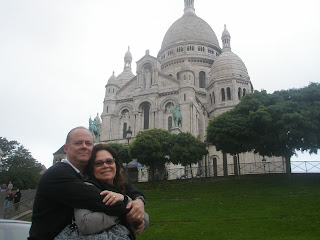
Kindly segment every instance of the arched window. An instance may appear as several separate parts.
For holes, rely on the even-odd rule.
[[[123,138],[126,138],[127,124],[128,123],[124,123],[123,126]]]
[[[231,100],[231,91],[229,87],[227,89],[227,99],[230,100]]]
[[[246,94],[246,90],[247,89],[243,88],[243,96],[247,95]]]
[[[215,103],[215,96],[214,92],[212,92],[213,102],[214,105]]]
[[[146,102],[145,102],[141,104],[142,111],[143,113],[143,117],[144,125],[143,129],[149,129],[149,121],[150,107],[150,103]]]
[[[106,108],[106,112],[108,113],[108,105]]]
[[[124,116],[129,113],[129,110],[128,109],[124,109],[121,113],[122,116]]]
[[[223,87],[221,90],[221,97],[222,101],[225,101],[225,90]]]
[[[238,98],[240,101],[241,97],[241,88],[239,86],[238,91]]]
[[[205,72],[201,71],[199,74],[199,88],[205,88],[205,79],[206,77]]]
[[[172,116],[169,116],[168,119],[168,131],[170,131],[172,127]]]

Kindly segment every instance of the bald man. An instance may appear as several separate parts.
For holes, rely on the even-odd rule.
[[[84,183],[84,172],[90,158],[94,144],[93,136],[89,130],[83,127],[78,127],[73,129],[68,133],[64,147],[66,158],[50,167],[42,176],[38,186],[33,208],[32,223],[30,230],[29,240],[50,240],[55,238],[66,226],[72,222],[74,208],[85,209],[98,212],[103,212],[109,215],[118,216],[126,215],[129,222],[136,223],[143,225],[145,221],[137,216],[144,214],[144,194],[134,187],[129,195],[134,200],[127,205],[125,202],[118,202],[112,206],[106,205],[103,201],[104,197],[96,187],[88,185]]]

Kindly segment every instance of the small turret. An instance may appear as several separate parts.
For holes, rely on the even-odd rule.
[[[130,48],[128,45],[128,50],[125,55],[124,60],[124,70],[131,70],[132,56],[131,51],[130,53]]]
[[[185,15],[187,13],[191,13],[195,14],[194,1],[195,0],[184,0],[184,4],[185,6],[184,11]]]
[[[231,49],[230,41],[231,37],[230,34],[226,28],[226,25],[224,25],[224,30],[222,34],[222,39],[221,37],[223,46],[223,51],[230,51]]]

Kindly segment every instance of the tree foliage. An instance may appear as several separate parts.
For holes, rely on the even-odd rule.
[[[281,156],[285,157],[287,165],[287,172],[290,172],[290,157],[300,150],[315,154],[319,148],[320,144],[320,84],[315,83],[311,83],[307,88],[284,90],[271,94],[267,94],[265,90],[261,92],[257,91],[244,97],[238,105],[233,109],[220,115],[209,122],[207,134],[207,140],[216,146],[217,150],[221,150],[234,155],[241,152],[254,151],[262,155],[271,156]]]
[[[186,133],[182,132],[177,135],[173,135],[171,136],[172,140],[171,139],[172,143],[169,157],[170,161],[174,164],[180,164],[184,166],[185,166],[189,165],[191,168],[191,164],[196,163],[203,158],[204,155],[208,154],[208,150],[206,148],[206,144],[197,139],[190,133]]]
[[[7,183],[11,180],[16,188],[17,187],[21,189],[36,188],[40,177],[40,173],[42,169],[42,165],[35,160],[32,156],[31,153],[16,141],[8,141],[6,138],[0,137],[0,147],[4,153],[1,159],[0,170],[0,183]]]
[[[119,143],[108,143],[108,145],[114,149],[117,153],[119,157],[121,163],[128,163],[132,160],[129,154],[129,147]]]
[[[171,144],[170,138],[172,134],[166,130],[160,129],[149,129],[151,130],[146,130],[138,133],[135,140],[131,144],[129,148],[129,152],[132,158],[136,158],[141,163],[151,168],[154,173],[156,168],[160,168],[160,169],[164,168],[164,164],[168,161],[168,157],[170,152],[170,142]]]

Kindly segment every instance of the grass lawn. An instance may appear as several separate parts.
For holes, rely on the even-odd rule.
[[[169,181],[157,183],[140,183],[134,185],[145,192],[147,200],[146,210],[150,216],[150,226],[136,240],[168,240],[172,239],[179,240],[197,239],[224,240],[293,240],[298,239],[305,240],[320,239],[320,174],[293,174],[292,176],[282,175],[269,175],[208,178],[185,180]]]

